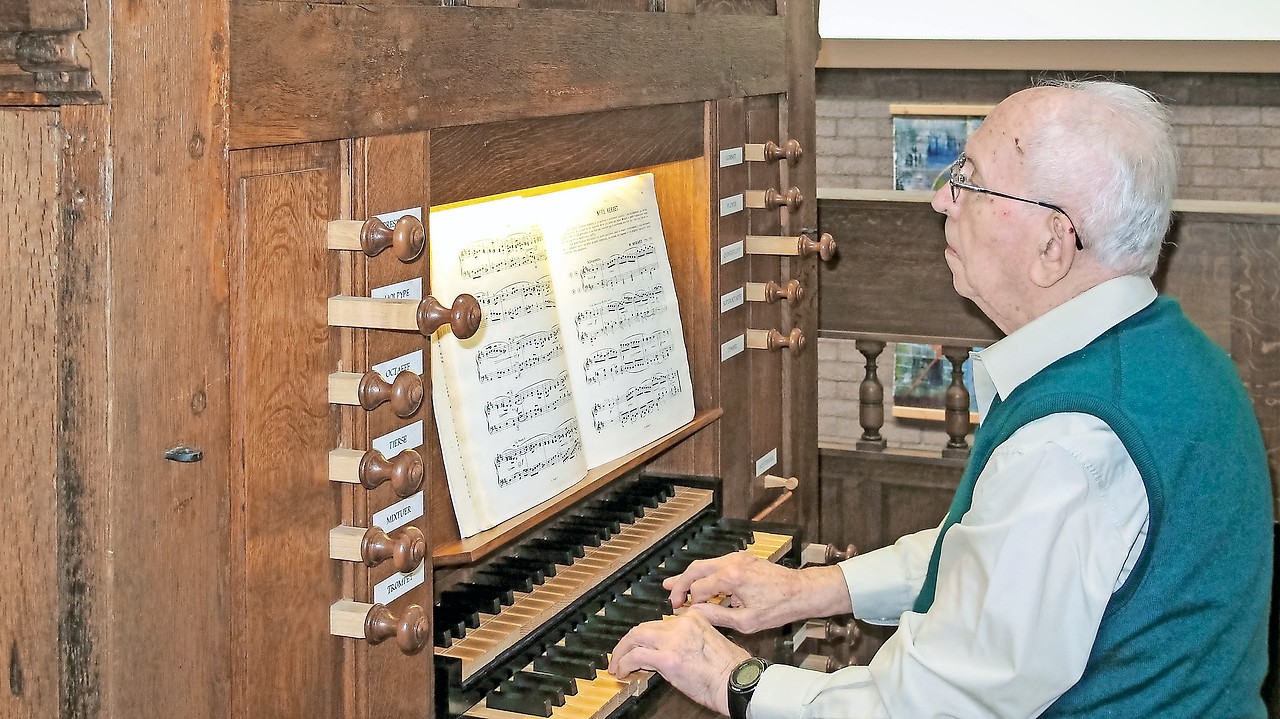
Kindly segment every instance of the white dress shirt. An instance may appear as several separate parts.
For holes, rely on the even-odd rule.
[[[971,509],[944,535],[934,604],[926,614],[910,611],[923,582],[938,528],[907,535],[891,546],[840,563],[858,619],[900,626],[867,666],[850,667],[828,674],[786,666],[771,666],[764,674],[750,704],[750,718],[821,717],[920,719],[1036,716],[1081,678],[1111,592],[1123,585],[1145,542],[1149,517],[1145,486],[1123,445],[1107,425],[1091,415],[1061,412],[1023,426],[997,447],[976,482]],[[1049,364],[1081,348],[1155,299],[1156,291],[1148,278],[1127,276],[1101,284],[1036,319],[990,347],[973,353],[975,393],[983,416],[996,394],[1003,398]]]

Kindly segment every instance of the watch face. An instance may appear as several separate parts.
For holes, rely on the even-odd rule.
[[[756,661],[746,661],[735,669],[731,681],[733,685],[740,688],[753,687],[758,681],[764,669],[762,662]]]

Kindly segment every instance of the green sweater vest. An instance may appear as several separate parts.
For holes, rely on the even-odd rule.
[[[1129,451],[1146,486],[1150,512],[1149,533],[1141,556],[1125,584],[1114,593],[1103,616],[1083,677],[1041,715],[1047,717],[1265,718],[1260,686],[1267,667],[1267,627],[1272,570],[1273,522],[1269,475],[1258,424],[1231,360],[1184,316],[1176,301],[1162,297],[1082,349],[1059,360],[992,405],[976,435],[972,454],[940,533],[915,610],[926,613],[933,602],[942,538],[970,507],[976,480],[995,448],[1019,428],[1050,413],[1083,412],[1105,420]]]

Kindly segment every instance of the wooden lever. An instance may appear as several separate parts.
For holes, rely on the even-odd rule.
[[[421,221],[415,216],[406,214],[396,220],[394,228],[390,228],[377,217],[372,217],[362,223],[350,220],[330,221],[327,226],[326,235],[328,249],[363,251],[368,257],[375,257],[390,247],[394,249],[394,255],[402,262],[412,262],[420,256],[425,246],[425,229]]]
[[[330,557],[337,560],[363,562],[366,566],[373,567],[389,559],[397,572],[404,573],[411,572],[421,564],[426,555],[426,543],[423,533],[417,527],[410,525],[403,527],[389,535],[379,527],[362,528],[343,525],[330,530]]]
[[[850,543],[842,549],[832,544],[811,543],[803,547],[801,555],[801,566],[814,564],[827,565],[846,560],[858,554],[856,546]]]
[[[802,257],[811,257],[816,253],[822,261],[827,262],[835,256],[837,249],[835,239],[828,233],[822,233],[817,241],[813,240],[808,233],[802,233],[798,239],[797,253]]]
[[[782,159],[793,165],[799,161],[803,155],[803,151],[798,141],[794,139],[788,139],[781,148],[777,143],[770,141],[763,144],[745,144],[744,149],[744,160],[749,161],[777,162]]]
[[[745,206],[749,208],[758,209],[775,210],[785,206],[790,212],[796,212],[803,202],[803,195],[798,187],[792,187],[780,194],[777,189],[771,188],[762,191],[754,190],[749,190],[744,193]]]
[[[362,452],[358,450],[339,448],[329,452],[329,481],[359,484],[369,491],[390,480],[394,492],[401,497],[408,497],[421,489],[424,475],[423,460],[416,450],[404,449],[388,461],[379,450],[373,449]]]
[[[762,486],[767,489],[784,489],[789,491],[793,491],[798,487],[799,481],[798,477],[791,477],[785,478],[774,475],[765,475],[761,478]]]
[[[430,617],[420,605],[414,604],[407,607],[402,616],[398,618],[384,605],[341,600],[330,606],[330,630],[333,635],[365,639],[373,646],[393,637],[401,652],[411,655],[419,652],[428,644],[430,637]]]
[[[785,298],[791,304],[802,300],[804,295],[803,288],[798,279],[793,278],[783,286],[772,280],[765,283],[746,283],[746,300],[751,301],[759,301],[773,303]]]
[[[800,328],[794,328],[786,336],[776,329],[762,330],[750,329],[746,330],[746,346],[750,349],[759,349],[776,350],[788,347],[793,355],[801,352],[805,344],[805,338]]]
[[[420,301],[341,296],[330,297],[328,301],[328,321],[330,325],[373,329],[416,330],[426,338],[447,323],[456,337],[466,339],[475,334],[482,322],[482,312],[478,301],[470,294],[460,294],[455,299],[451,307],[445,308],[435,297],[429,296]]]
[[[403,371],[397,374],[393,382],[389,383],[376,372],[371,370],[363,374],[340,372],[329,375],[329,402],[337,404],[358,405],[370,411],[389,401],[394,414],[402,418],[410,417],[420,408],[424,394],[423,379],[413,372]]]

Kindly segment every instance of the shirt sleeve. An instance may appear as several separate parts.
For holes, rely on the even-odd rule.
[[[904,536],[892,545],[844,561],[839,564],[849,589],[853,613],[858,619],[874,624],[896,624],[901,614],[912,607],[922,587],[931,554],[940,529],[936,527]]]
[[[1082,676],[1104,609],[1145,538],[1147,507],[1144,485],[1118,438],[1096,418],[1074,414],[1048,417],[1022,428],[994,452],[976,485],[972,508],[944,538],[935,602],[927,614],[904,611],[899,628],[866,667],[851,667],[829,674],[776,665],[766,671],[751,703],[751,719],[794,717],[847,717],[851,719],[967,717],[1034,718]],[[927,530],[900,543],[842,564],[857,614],[871,619],[913,602],[928,556],[926,537],[938,530]]]

